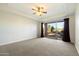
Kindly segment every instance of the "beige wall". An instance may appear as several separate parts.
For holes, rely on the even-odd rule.
[[[70,34],[70,38],[72,43],[75,43],[75,15],[72,15],[68,17],[70,18],[69,21],[69,26]]]
[[[39,25],[40,23],[34,20],[32,20],[28,18],[15,14],[14,14],[10,12],[4,11],[0,11],[0,45],[6,44],[19,41],[30,39],[35,38],[41,35],[37,35],[40,33],[38,29],[39,29]]]
[[[76,38],[75,36],[76,41],[75,39],[75,45],[77,49],[77,50],[79,54],[79,4],[78,4],[75,17],[75,26],[76,32],[75,34]]]

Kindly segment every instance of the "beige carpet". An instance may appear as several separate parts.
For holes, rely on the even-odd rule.
[[[77,56],[78,54],[74,45],[70,43],[64,42],[62,40],[58,40],[45,38],[36,38],[38,39],[27,40],[20,42],[7,45],[3,46],[0,46],[0,55],[4,55],[17,56]]]

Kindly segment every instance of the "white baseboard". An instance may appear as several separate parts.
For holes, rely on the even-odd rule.
[[[21,40],[12,41],[4,43],[1,43],[0,46],[6,45],[14,43],[19,42],[26,40],[36,39],[37,38],[25,39],[26,38],[22,39],[23,40],[19,39]]]
[[[76,45],[75,46],[75,47],[79,55],[79,51]]]

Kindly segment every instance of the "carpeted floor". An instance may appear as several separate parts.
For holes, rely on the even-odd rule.
[[[0,46],[0,55],[4,55],[17,56],[78,56],[78,54],[74,45],[70,43],[64,42],[62,40],[58,40],[46,38],[36,38],[38,39],[26,40],[24,41],[11,44],[2,46]]]

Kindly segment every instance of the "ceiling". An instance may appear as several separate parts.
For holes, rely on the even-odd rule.
[[[61,18],[72,14],[75,13],[75,9],[76,5],[75,3],[11,3],[7,4],[0,4],[0,9],[3,8],[7,8],[3,10],[9,9],[7,10],[14,12],[15,11],[19,14],[21,14],[25,16],[33,19],[39,21],[49,22],[59,18]],[[37,5],[41,5],[46,7],[47,9],[47,14],[45,14],[42,16],[40,16],[33,14],[32,7],[35,6],[39,6]]]

